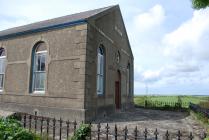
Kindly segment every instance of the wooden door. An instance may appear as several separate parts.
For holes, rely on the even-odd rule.
[[[116,109],[120,109],[120,103],[121,105],[120,98],[120,83],[121,82],[117,81],[115,83],[115,101]]]

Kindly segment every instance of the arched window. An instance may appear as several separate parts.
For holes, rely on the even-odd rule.
[[[128,64],[127,68],[126,72],[127,71],[126,75],[127,74],[126,78],[127,76],[126,84],[127,82],[126,86],[127,84],[127,94],[129,97],[130,93],[130,64]]]
[[[100,95],[104,94],[104,70],[105,66],[103,65],[105,65],[105,61],[104,56],[105,58],[104,49],[101,45],[98,49],[97,56],[97,94]]]
[[[4,48],[0,48],[0,90],[3,90],[4,79],[5,71],[5,64],[6,58],[5,49]]]
[[[118,51],[116,55],[116,62],[119,63],[120,63],[120,52]]]
[[[33,79],[32,85],[33,83],[32,87],[32,91],[35,92],[43,92],[45,91],[45,87],[46,71],[46,63],[47,53],[46,44],[42,42],[40,43],[38,43],[33,50],[33,64],[32,81]]]

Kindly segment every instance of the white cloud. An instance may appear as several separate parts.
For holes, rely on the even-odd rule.
[[[149,84],[150,87],[158,86],[161,92],[168,86],[167,91],[174,91],[178,88],[173,88],[173,84],[181,84],[197,82],[201,84],[205,84],[207,88],[209,84],[209,72],[207,67],[208,63],[202,63],[199,59],[209,60],[209,47],[205,46],[209,44],[209,32],[207,27],[209,27],[208,21],[209,14],[209,10],[200,11],[194,12],[193,17],[185,22],[178,28],[164,37],[167,27],[170,26],[174,27],[187,17],[189,12],[182,12],[182,18],[177,18],[170,22],[173,18],[172,16],[177,14],[175,10],[181,11],[187,11],[188,8],[185,10],[186,4],[183,9],[174,7],[170,2],[168,6],[163,1],[161,4],[157,4],[150,8],[143,10],[145,7],[149,7],[153,5],[153,2],[141,1],[140,2],[134,1],[117,0],[105,1],[91,0],[90,4],[82,0],[73,1],[71,0],[44,0],[46,1],[40,0],[33,1],[23,0],[19,1],[13,0],[6,1],[0,0],[0,30],[34,22],[51,18],[57,17],[91,9],[102,7],[119,3],[127,29],[127,30],[134,55],[135,70],[134,68],[135,75],[135,79],[134,83],[136,94],[141,88],[144,93],[145,82]],[[185,60],[182,62],[173,62],[173,56],[179,60]],[[167,52],[167,57],[163,56],[163,51]],[[204,67],[200,67],[199,63],[201,63]],[[191,63],[191,60],[198,63]],[[170,9],[165,12],[165,8]],[[164,50],[164,46],[166,46],[166,50]],[[201,90],[198,86],[197,90]],[[163,42],[161,41],[164,36]],[[165,7],[161,6],[165,4]],[[164,21],[168,19],[170,21]],[[190,89],[190,87],[186,89]]]
[[[176,63],[171,65],[167,65],[157,70],[153,70],[137,71],[138,78],[136,79],[138,82],[147,83],[154,85],[159,84],[173,83],[177,81],[179,81],[181,82],[186,80],[188,83],[191,82],[191,79],[195,79],[198,77],[197,73],[200,73],[200,65],[195,63]],[[192,75],[196,75],[196,76],[191,78]]]
[[[197,65],[187,64],[179,63],[181,64],[176,64],[176,67],[173,69],[177,72],[181,72],[185,73],[186,71],[186,73],[191,72],[195,72],[200,70],[199,66]]]
[[[20,26],[28,23],[28,21],[24,20],[18,20],[11,22],[12,21],[2,20],[0,18],[1,27],[0,25],[0,30],[8,29],[8,28]]]
[[[162,41],[166,47],[164,51],[165,55],[174,57],[180,60],[184,60],[199,59],[208,59],[209,57],[209,48],[207,47],[209,43],[209,9],[204,9],[206,10],[196,11],[193,13],[193,17],[187,21],[186,21],[175,30],[173,32],[166,34]]]
[[[146,12],[145,13],[141,13],[135,17],[134,22],[134,23],[136,27],[139,31],[144,31],[149,30],[153,28],[154,28],[162,23],[163,23],[163,22],[165,18],[165,13],[164,9],[161,5],[157,4]]]
[[[145,82],[153,82],[158,81],[161,77],[161,71],[153,71],[149,70],[147,71],[146,71],[142,74],[143,76],[142,75],[143,79],[141,79]]]
[[[91,0],[91,3],[89,3],[81,4],[82,2],[81,0],[77,1],[67,0],[58,0],[60,1],[54,0],[44,0],[46,1],[40,0],[32,1],[24,0],[18,1],[14,0],[6,1],[2,1],[0,0],[0,30],[6,29],[7,28],[11,28],[17,26],[31,23],[39,21],[53,18],[67,15],[79,12],[103,7],[117,4],[116,0],[109,1],[105,1]],[[10,17],[13,19],[5,19],[7,20],[6,22],[4,18]]]

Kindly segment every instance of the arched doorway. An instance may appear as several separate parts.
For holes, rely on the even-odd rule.
[[[115,83],[115,103],[116,109],[120,109],[121,107],[121,74],[119,70],[117,72],[117,77]]]

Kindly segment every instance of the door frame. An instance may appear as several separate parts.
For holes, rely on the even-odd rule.
[[[117,72],[117,78],[115,82],[115,107],[117,110],[121,109],[121,74],[119,70]]]

